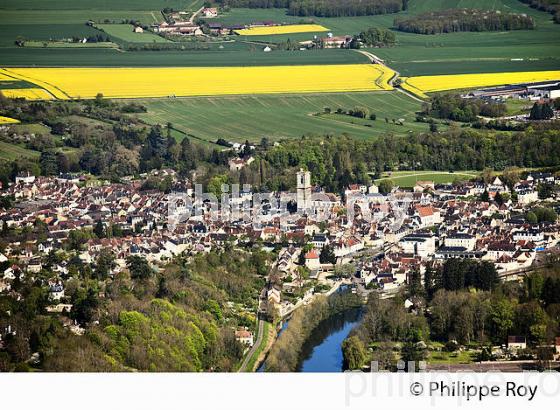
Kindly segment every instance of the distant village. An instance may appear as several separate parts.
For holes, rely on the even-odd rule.
[[[116,265],[109,275],[116,275],[126,267],[126,258],[132,255],[144,257],[157,269],[178,254],[190,256],[229,246],[258,243],[266,250],[276,250],[278,256],[270,271],[276,276],[262,291],[260,309],[264,312],[273,309],[282,318],[297,308],[310,302],[317,293],[332,293],[344,285],[365,298],[370,292],[378,292],[384,298],[390,297],[409,282],[411,271],[425,272],[427,266],[437,266],[451,258],[493,261],[502,280],[517,280],[538,261],[540,253],[556,251],[560,235],[559,222],[526,222],[525,213],[540,202],[537,188],[542,184],[560,185],[560,178],[549,173],[534,172],[514,184],[512,192],[498,176],[491,183],[469,182],[437,184],[432,181],[418,181],[412,190],[396,188],[389,194],[381,195],[377,186],[350,185],[342,195],[326,192],[311,183],[311,173],[303,170],[297,173],[296,217],[286,222],[271,204],[282,201],[287,192],[266,193],[266,205],[251,203],[252,193],[246,188],[236,201],[243,201],[259,211],[252,220],[213,218],[209,209],[197,198],[191,181],[179,177],[173,170],[163,169],[142,177],[154,176],[172,178],[174,192],[186,196],[203,210],[171,227],[169,223],[169,195],[156,190],[143,190],[143,179],[114,183],[95,180],[86,175],[72,174],[44,178],[22,173],[1,195],[15,197],[13,208],[0,210],[1,227],[26,228],[41,220],[47,228],[46,236],[37,240],[10,243],[0,254],[0,262],[6,266],[0,273],[0,292],[13,292],[11,284],[17,278],[39,274],[48,255],[64,248],[74,230],[93,230],[97,226],[112,227],[123,234],[110,237],[89,239],[77,255],[84,264],[92,264],[103,249],[111,249],[116,258]],[[65,260],[51,268],[57,275],[46,283],[52,305],[47,308],[50,313],[67,312],[73,308],[65,298],[65,288],[71,279]],[[252,333],[245,329],[238,329],[238,339],[252,345]],[[85,330],[70,321],[69,325],[78,335]],[[316,193],[322,193],[322,200],[314,200]],[[348,216],[349,205],[354,213],[353,219]],[[229,206],[239,204],[231,197]]]

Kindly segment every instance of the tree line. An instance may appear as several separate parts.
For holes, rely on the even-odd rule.
[[[472,122],[476,121],[478,116],[491,117],[503,117],[507,112],[507,108],[506,104],[474,98],[470,99],[465,99],[458,95],[450,94],[442,94],[432,97],[430,103],[423,106],[423,114],[438,118],[447,119],[462,122]]]
[[[462,9],[448,9],[424,13],[419,15],[408,18],[397,18],[394,22],[394,26],[397,30],[420,34],[437,34],[459,32],[505,31],[514,30],[535,29],[535,23],[533,18],[524,14],[504,13],[500,11],[494,10]]]
[[[295,181],[293,175],[301,166],[311,171],[313,183],[321,186],[330,192],[339,192],[352,183],[371,183],[371,175],[378,176],[388,170],[399,169],[436,170],[447,171],[471,169],[481,170],[488,168],[502,170],[509,166],[528,167],[547,167],[560,165],[560,131],[555,124],[533,124],[522,132],[509,132],[481,131],[463,128],[452,129],[448,132],[419,134],[402,137],[387,135],[371,140],[359,140],[349,137],[303,137],[297,140],[288,140],[259,154],[254,163],[234,175],[239,182],[275,190],[293,189]]]
[[[234,7],[263,8],[287,8],[289,15],[300,16],[334,17],[361,16],[394,13],[407,9],[408,0],[305,0],[218,0],[223,6]]]
[[[560,0],[518,0],[524,3],[529,5],[529,6],[538,10],[545,11],[550,13],[554,16],[553,19],[555,23],[560,23]]]

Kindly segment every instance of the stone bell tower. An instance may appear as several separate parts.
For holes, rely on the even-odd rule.
[[[302,169],[297,173],[297,207],[298,211],[307,211],[311,206],[311,173]]]

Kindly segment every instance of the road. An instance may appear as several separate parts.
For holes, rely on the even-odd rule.
[[[244,359],[238,371],[239,372],[245,372],[248,364],[251,358],[252,358],[256,351],[261,345],[264,334],[264,320],[259,319],[258,326],[258,333],[257,338],[247,354]]]
[[[380,58],[374,54],[370,52],[362,50],[354,50],[357,52],[369,58],[372,63],[381,65],[386,67],[390,69],[395,72],[395,75],[389,80],[389,84],[395,88],[398,91],[419,102],[424,103],[425,101],[417,97],[411,93],[399,87],[394,86],[394,82],[400,77],[400,73],[394,69],[386,65],[384,61]]]
[[[190,17],[189,21],[192,25],[194,22],[194,20],[198,14],[199,14],[203,11],[205,7],[202,7],[199,9]]]

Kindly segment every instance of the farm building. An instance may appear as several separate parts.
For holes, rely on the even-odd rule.
[[[202,35],[203,33],[200,27],[189,22],[181,22],[171,23],[164,22],[154,27],[154,31],[158,33],[164,33],[182,35]]]
[[[506,85],[506,86],[474,90],[462,96],[464,98],[502,99],[513,98],[534,100],[549,99],[554,99],[560,97],[560,81],[550,81],[546,82],[527,84]]]
[[[203,16],[207,18],[213,18],[218,17],[218,9],[216,8],[204,8],[202,12]]]
[[[347,47],[350,43],[354,37],[350,36],[346,35],[347,36],[329,36],[321,39],[321,40],[323,44],[324,48],[338,48]]]

